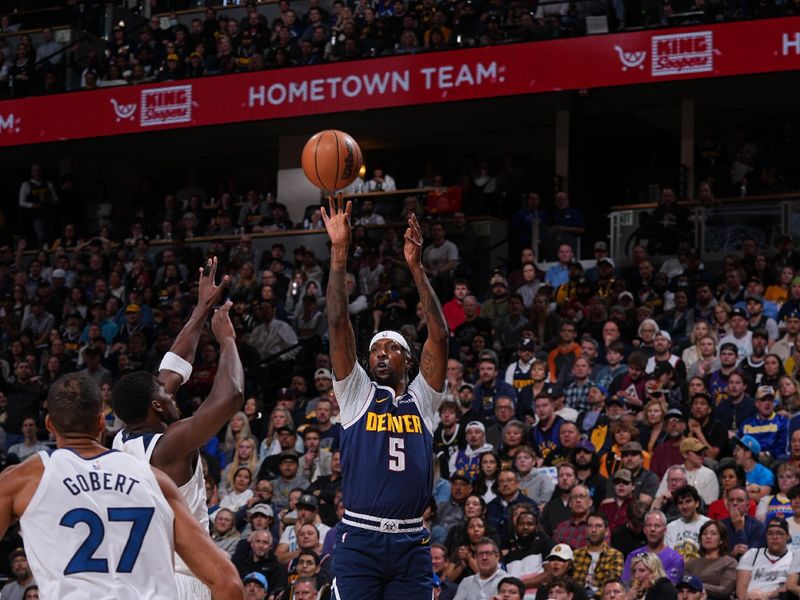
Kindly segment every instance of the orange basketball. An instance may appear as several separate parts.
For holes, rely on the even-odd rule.
[[[344,188],[351,184],[357,177],[362,164],[362,153],[356,141],[347,133],[337,130],[324,130],[313,135],[306,144],[302,153],[302,166],[305,174],[312,184],[321,189],[328,192],[333,192]]]

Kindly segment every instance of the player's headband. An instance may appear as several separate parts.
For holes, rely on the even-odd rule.
[[[411,350],[408,343],[404,337],[395,331],[385,330],[375,334],[371,340],[369,346],[370,350],[376,341],[383,339],[391,339],[399,344],[411,355]]]

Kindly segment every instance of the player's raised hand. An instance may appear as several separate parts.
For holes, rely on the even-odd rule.
[[[328,196],[328,210],[323,205],[321,208],[321,216],[333,246],[342,247],[349,246],[351,239],[351,223],[352,203],[349,199],[345,204],[343,199],[343,195],[340,193],[335,196],[331,195]]]
[[[228,299],[221,308],[216,309],[212,317],[211,325],[213,333],[218,342],[228,338],[235,339],[235,331],[232,323],[229,317],[229,311],[232,306],[232,302]]]
[[[408,219],[408,227],[405,232],[404,237],[404,256],[409,266],[421,266],[422,245],[423,241],[421,230],[416,216],[413,212]]]
[[[217,256],[207,260],[206,266],[199,268],[199,279],[198,306],[207,311],[219,303],[225,290],[229,284],[230,278],[226,274],[219,285],[216,284],[216,274],[218,263]]]

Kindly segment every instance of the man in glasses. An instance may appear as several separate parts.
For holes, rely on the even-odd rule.
[[[507,572],[499,567],[500,553],[497,544],[490,538],[484,537],[478,542],[475,554],[478,566],[478,573],[464,579],[459,585],[455,600],[481,600],[485,598],[490,598],[497,592],[500,581],[509,576]]]
[[[737,570],[736,597],[740,599],[761,598],[776,598],[785,591],[787,581],[793,562],[793,552],[788,549],[789,534],[788,525],[784,519],[775,517],[767,523],[766,542],[766,547],[749,549],[741,558]]]

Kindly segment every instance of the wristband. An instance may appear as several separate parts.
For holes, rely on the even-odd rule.
[[[193,368],[191,364],[178,355],[172,352],[167,352],[163,358],[160,364],[159,370],[168,370],[176,373],[181,376],[182,381],[181,385],[185,384],[191,376]]]

